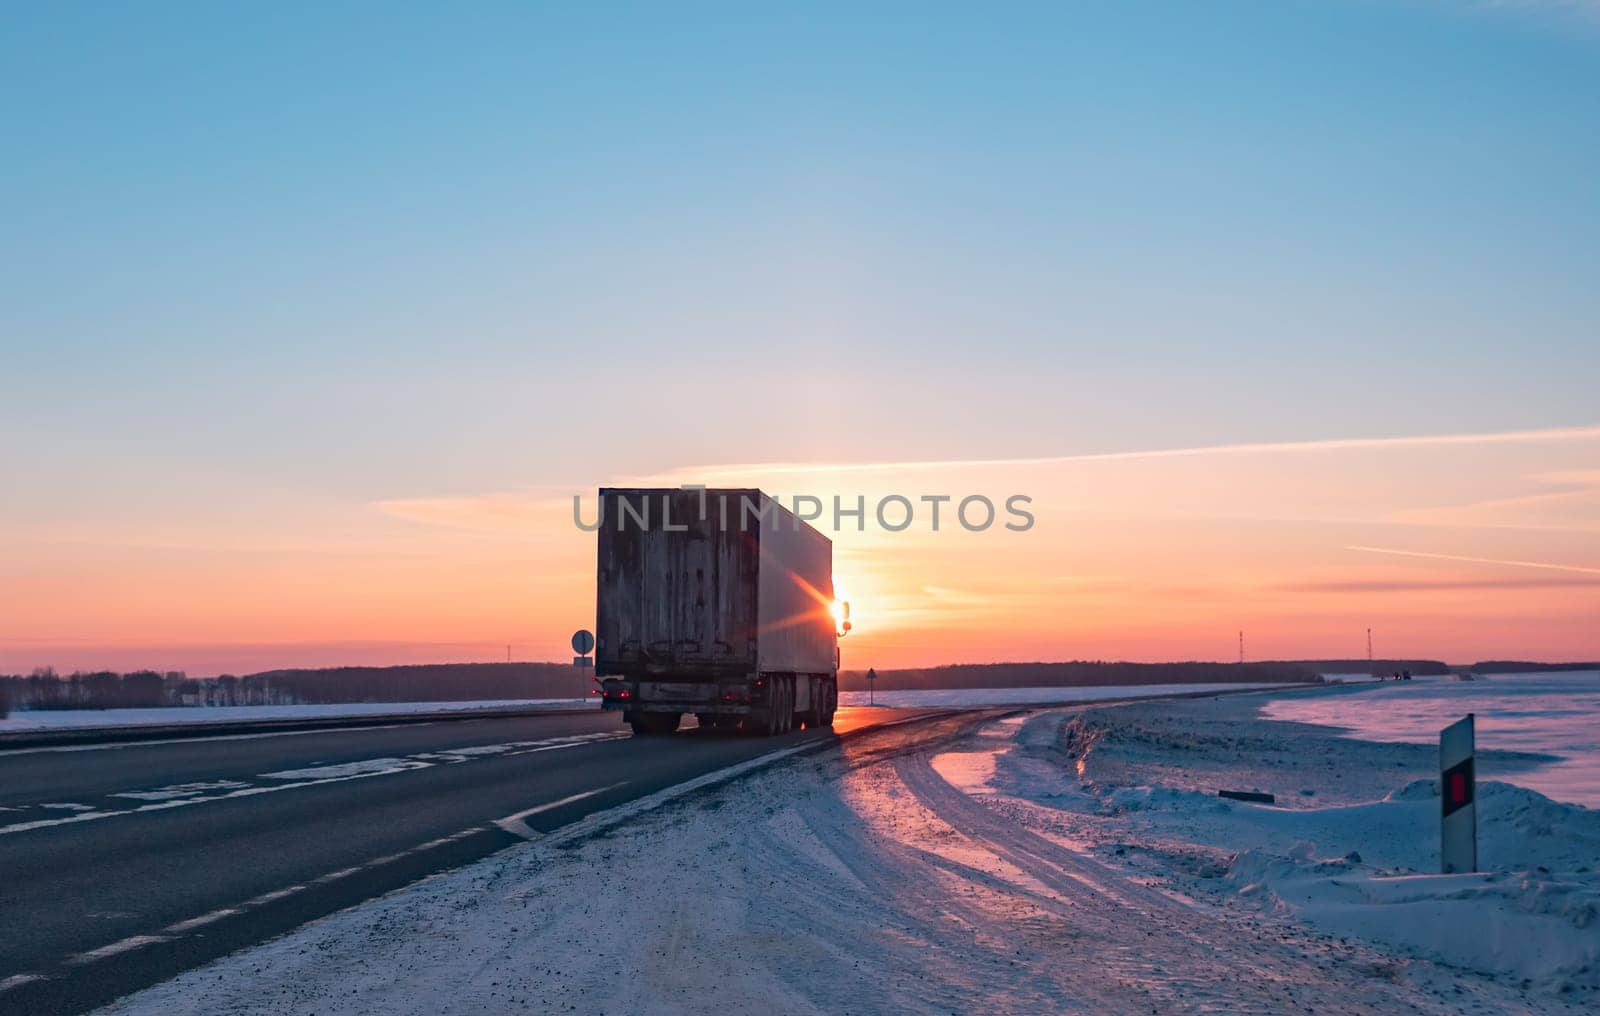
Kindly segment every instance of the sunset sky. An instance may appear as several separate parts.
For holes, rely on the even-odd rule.
[[[616,483],[757,485],[779,496],[1029,495],[1032,530],[832,533],[858,626],[843,645],[846,667],[1037,659],[1233,659],[1240,628],[1251,659],[1364,655],[1368,626],[1381,656],[1600,659],[1600,5],[1575,1],[1265,0],[1257,2],[844,7],[676,4],[634,9],[350,4],[325,13],[239,5],[35,8],[0,31],[0,476],[0,671],[146,666],[208,674],[307,665],[570,657],[567,635],[593,622],[594,537],[573,527],[571,496]]]

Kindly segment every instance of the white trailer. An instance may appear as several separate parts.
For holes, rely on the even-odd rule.
[[[601,488],[597,540],[596,676],[602,678],[603,708],[621,711],[637,735],[675,731],[684,714],[695,714],[702,726],[737,727],[763,734],[783,733],[798,724],[831,726],[837,702],[838,649],[829,539],[757,489]]]

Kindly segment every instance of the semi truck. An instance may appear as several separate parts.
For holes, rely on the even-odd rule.
[[[781,734],[798,726],[831,727],[837,705],[838,637],[848,628],[847,605],[834,606],[831,540],[758,489],[654,488],[600,488],[598,508],[595,671],[605,710],[619,711],[637,737],[675,732],[685,715],[694,715],[702,728],[736,728],[759,735]]]

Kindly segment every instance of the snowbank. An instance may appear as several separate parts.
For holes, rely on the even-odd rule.
[[[1438,872],[1439,812],[1433,746],[1353,741],[1328,728],[1258,718],[1259,701],[1216,699],[1124,707],[1074,716],[1042,715],[1027,722],[1014,750],[996,764],[990,790],[1051,811],[1055,830],[1198,896],[1257,906],[1266,914],[1303,921],[1326,933],[1362,939],[1395,951],[1569,997],[1594,998],[1600,976],[1600,813],[1493,779],[1478,785],[1480,874],[1443,876]],[[1541,754],[1487,751],[1480,755],[1481,770],[1517,772],[1546,760]],[[1221,799],[1218,789],[1262,790],[1278,795],[1272,806]]]
[[[0,720],[0,732],[139,726],[156,726],[239,721],[260,721],[400,715],[428,712],[452,712],[510,708],[596,708],[597,700],[563,699],[316,704],[310,705],[138,708],[99,710],[50,710],[13,712],[9,718]]]
[[[1286,857],[1251,849],[1237,856],[1226,877],[1242,895],[1259,897],[1274,909],[1282,910],[1333,934],[1354,936],[1471,970],[1520,979],[1523,983],[1564,992],[1600,987],[1595,975],[1600,966],[1600,893],[1593,881],[1527,872],[1421,876],[1383,876],[1359,861],[1360,854],[1325,860],[1314,859],[1310,843]]]

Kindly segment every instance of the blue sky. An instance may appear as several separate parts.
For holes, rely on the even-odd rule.
[[[242,500],[278,492],[362,502],[601,481],[699,463],[1000,458],[1251,442],[1494,431],[1593,424],[1600,371],[1600,17],[1588,3],[1264,2],[1001,5],[568,5],[9,5],[0,45],[0,107],[9,155],[0,162],[1,467],[25,481],[0,506],[8,525],[106,520],[108,488],[127,517],[221,496]]]
[[[602,451],[622,469],[751,456],[717,424],[693,419],[699,398],[757,415],[792,397],[808,418],[771,422],[790,456],[923,454],[930,439],[958,454],[1043,453],[1224,440],[1425,432],[1591,422],[1599,326],[1600,33],[1560,11],[1434,4],[1330,2],[1010,7],[750,11],[741,5],[566,11],[480,6],[472,13],[341,4],[337,12],[173,6],[13,12],[2,59],[12,158],[5,160],[7,424],[155,442],[164,454],[363,485],[476,483],[484,470],[573,473]],[[369,465],[317,466],[332,437]],[[752,382],[729,392],[735,366]]]

